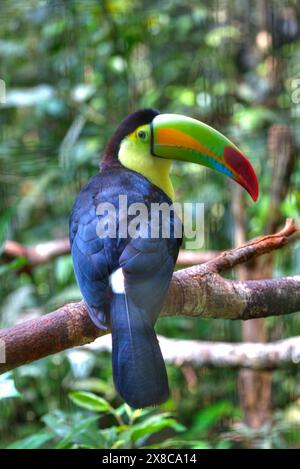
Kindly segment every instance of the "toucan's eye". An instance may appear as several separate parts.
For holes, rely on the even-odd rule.
[[[147,140],[147,132],[144,130],[139,130],[137,134],[137,135],[140,140],[145,141]]]

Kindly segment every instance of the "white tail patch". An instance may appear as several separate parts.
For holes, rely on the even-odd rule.
[[[111,288],[112,288],[113,293],[120,294],[125,293],[124,277],[123,272],[121,267],[111,274],[109,279]]]

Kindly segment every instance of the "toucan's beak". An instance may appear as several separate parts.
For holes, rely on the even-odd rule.
[[[197,163],[214,169],[230,177],[246,189],[254,201],[257,201],[259,191],[257,178],[253,168],[249,161],[238,149],[233,143],[220,133],[211,127],[199,121],[185,116],[173,114],[162,114],[155,117],[151,124],[151,151],[154,156],[171,159]]]

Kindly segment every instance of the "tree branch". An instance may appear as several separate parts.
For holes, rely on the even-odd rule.
[[[188,364],[197,367],[205,366],[210,367],[247,368],[257,370],[268,370],[275,369],[289,365],[298,365],[300,361],[300,336],[290,338],[266,344],[264,343],[236,343],[170,339],[162,336],[158,336],[159,343],[166,363],[181,367],[180,366]],[[91,344],[86,345],[87,348],[97,352],[111,352],[111,334],[97,339]]]
[[[225,252],[214,260],[200,266],[194,267],[176,272],[173,277],[161,315],[185,315],[195,317],[235,319],[245,320],[260,317],[267,317],[271,315],[280,315],[292,313],[300,310],[300,276],[257,281],[231,281],[220,277],[219,272],[262,254],[281,247],[287,243],[290,236],[296,229],[292,220],[288,220],[285,227],[278,234],[262,237],[241,247]],[[71,347],[85,344],[92,341],[98,336],[106,333],[97,329],[90,320],[83,302],[66,305],[51,313],[4,330],[0,331],[0,340],[5,347],[6,355],[6,362],[0,365],[0,372],[5,371]]]
[[[1,255],[3,259],[11,260],[19,257],[23,257],[27,259],[26,267],[34,267],[48,262],[53,259],[70,252],[70,246],[68,238],[63,238],[37,244],[33,246],[25,246],[15,241],[9,240],[5,241]],[[221,252],[217,251],[211,251],[199,252],[184,250],[180,250],[176,265],[187,266],[205,263],[215,258]]]
[[[263,236],[248,242],[241,246],[224,252],[205,264],[205,268],[215,272],[221,272],[227,269],[232,268],[239,264],[244,263],[257,257],[275,250],[281,248],[290,241],[291,237],[297,230],[295,223],[292,219],[287,219],[284,227],[278,232],[274,234]]]
[[[59,256],[66,254],[70,252],[69,240],[66,238],[62,239],[59,239],[38,244],[34,246],[25,246],[21,244],[14,241],[9,240],[5,241],[2,253],[2,257],[12,259],[19,257],[23,257],[27,259],[29,266],[33,267],[47,262]]]

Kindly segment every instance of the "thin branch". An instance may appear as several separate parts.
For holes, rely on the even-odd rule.
[[[228,251],[219,257],[219,261],[212,261],[198,267],[193,267],[176,272],[173,277],[161,315],[166,316],[171,315],[244,320],[275,315],[282,315],[300,311],[300,276],[257,281],[232,281],[224,279],[216,272],[250,259],[262,253],[277,249],[287,243],[290,235],[294,232],[295,227],[292,221],[288,221],[284,229],[275,235],[263,237],[240,248]],[[71,347],[88,343],[94,340],[97,336],[106,334],[94,326],[90,320],[83,302],[66,305],[49,314],[23,323],[8,329],[0,331],[0,343],[5,344],[6,356],[6,363],[0,365],[0,372],[5,371]]]
[[[3,257],[10,259],[20,257],[24,257],[28,260],[28,265],[32,267],[45,263],[62,255],[69,253],[70,249],[69,240],[65,238],[37,244],[34,246],[25,246],[21,244],[14,241],[8,240],[4,243],[2,254],[2,258]]]
[[[263,236],[249,242],[240,247],[226,251],[221,254],[214,259],[205,264],[205,268],[215,272],[220,272],[233,267],[239,264],[244,263],[257,257],[275,250],[281,248],[290,241],[290,236],[294,234],[297,230],[295,223],[292,219],[287,219],[285,225],[282,230],[274,234]]]
[[[219,255],[220,255],[220,251],[205,251],[203,252],[191,251],[180,249],[176,264],[182,266],[190,266],[207,263],[215,258]]]
[[[266,344],[264,343],[236,343],[170,339],[159,335],[158,338],[164,359],[168,364],[172,364],[179,367],[188,364],[194,367],[200,367],[205,366],[210,367],[247,368],[257,370],[266,370],[275,369],[289,365],[298,365],[300,361],[300,336],[290,338]],[[84,347],[97,352],[111,352],[111,335],[107,335],[97,339],[91,344],[89,344]]]
[[[58,257],[70,253],[70,246],[68,238],[63,238],[37,244],[33,246],[25,246],[15,241],[7,240],[4,244],[2,252],[2,258],[11,260],[15,258],[22,257],[27,258],[27,266],[32,267],[49,262],[49,261]],[[176,265],[187,266],[201,264],[210,261],[221,253],[218,251],[211,251],[199,252],[184,250],[180,250]]]

